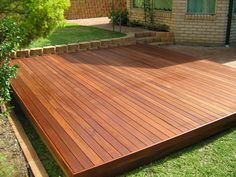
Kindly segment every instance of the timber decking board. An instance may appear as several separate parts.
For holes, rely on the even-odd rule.
[[[71,176],[107,176],[117,174],[181,148],[236,124],[236,70],[225,66],[202,59],[195,58],[172,51],[151,46],[141,45],[134,46],[113,48],[59,55],[40,56],[27,59],[17,59],[12,62],[21,65],[17,79],[13,81],[12,88],[22,107],[34,124],[67,174]]]

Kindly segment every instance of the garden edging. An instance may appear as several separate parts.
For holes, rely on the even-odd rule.
[[[12,109],[8,116],[9,123],[11,124],[12,128],[20,146],[27,162],[30,167],[31,171],[35,177],[48,177],[48,175],[39,158],[36,152],[26,134],[23,128],[18,120],[13,110]],[[0,108],[2,111],[6,110],[6,106],[5,105]]]
[[[141,32],[133,34],[130,34],[124,37],[118,38],[105,39],[101,40],[97,40],[86,42],[75,43],[64,45],[49,46],[41,48],[35,48],[19,50],[12,53],[11,57],[12,59],[21,58],[28,58],[34,56],[39,56],[53,54],[59,54],[76,52],[80,51],[93,50],[103,48],[111,48],[121,46],[133,45],[138,43],[139,44],[144,44],[163,45],[167,45],[174,44],[174,34],[170,32],[159,32],[147,31],[145,32]]]

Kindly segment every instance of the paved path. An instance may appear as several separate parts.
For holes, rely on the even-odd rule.
[[[112,25],[108,22],[110,22],[110,19],[107,17],[101,17],[97,18],[82,19],[72,20],[68,20],[69,23],[74,23],[86,26],[94,26],[98,28],[109,30],[113,30]],[[149,30],[139,27],[132,27],[122,26],[122,33],[128,34],[138,32],[148,31]],[[119,31],[119,26],[116,26],[116,31]]]
[[[183,46],[174,45],[173,46],[169,46],[165,47],[168,48],[172,50],[186,54],[197,57],[202,57],[200,58],[208,59],[212,61],[236,68],[236,47],[224,48],[226,47],[201,47]]]

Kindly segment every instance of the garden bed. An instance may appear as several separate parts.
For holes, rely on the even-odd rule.
[[[16,100],[14,100],[10,103],[14,106],[14,111],[17,116],[17,118],[22,126],[33,147],[37,154],[40,160],[48,175],[48,176],[57,177],[64,177],[65,175],[62,170],[54,159],[50,152],[44,143],[41,139],[36,130],[32,124],[22,111],[18,104]]]
[[[29,170],[28,169],[28,165],[25,159],[21,148],[17,140],[13,130],[9,121],[7,117],[3,117],[5,118],[0,118],[0,176],[2,177],[6,177],[10,176],[12,177],[25,176],[29,176],[30,174]]]

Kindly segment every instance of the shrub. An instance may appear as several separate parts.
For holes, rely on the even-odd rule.
[[[0,17],[12,17],[18,22],[22,29],[25,34],[24,43],[28,44],[34,39],[41,37],[45,37],[53,31],[57,26],[61,24],[61,23],[64,18],[64,9],[69,6],[69,0],[29,0],[31,1],[25,0],[1,0],[0,7]]]
[[[155,24],[147,26],[147,29],[154,31],[159,31],[168,32],[169,30],[169,26],[164,24]]]
[[[142,27],[144,26],[148,29],[154,31],[159,31],[168,32],[169,30],[169,26],[165,24],[150,24],[146,26],[143,22],[135,20],[131,21],[129,21],[129,26],[136,27]]]
[[[6,103],[11,100],[10,83],[11,80],[16,77],[16,74],[18,66],[16,65],[11,65],[10,62],[10,56],[12,51],[20,45],[21,41],[21,31],[20,29],[14,21],[10,19],[4,19],[0,20],[0,106],[2,106]],[[0,115],[2,116],[3,112]]]
[[[64,9],[69,6],[69,0],[10,0],[1,0],[0,7],[0,107],[6,103],[11,100],[11,96],[10,85],[12,79],[16,77],[16,74],[18,66],[14,65],[12,66],[10,62],[10,58],[11,52],[17,48],[26,45],[28,45],[31,41],[40,37],[45,37],[49,34],[53,32],[54,29],[60,25],[64,18]],[[0,117],[4,114],[0,112]]]
[[[137,20],[131,20],[133,21],[130,20],[128,24],[128,26],[133,27],[143,27],[144,25],[141,21]]]
[[[125,10],[121,9],[117,10],[112,10],[110,11],[108,16],[111,21],[110,22],[115,25],[120,25],[120,17],[121,19],[121,25],[127,25],[129,20],[128,19],[128,12],[125,8]]]

